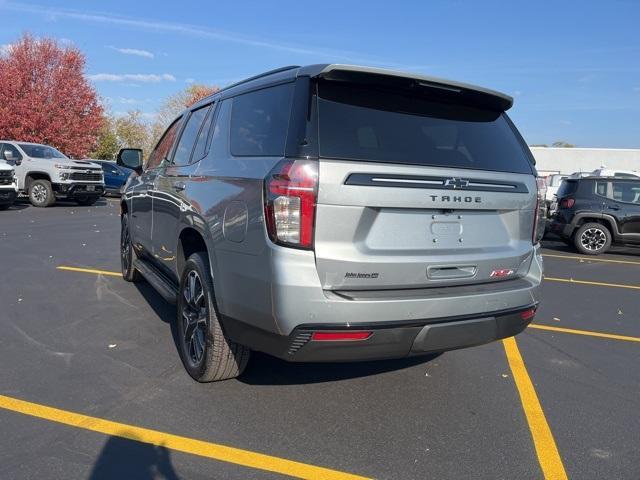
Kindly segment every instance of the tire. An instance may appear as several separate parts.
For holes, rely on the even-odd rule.
[[[6,210],[12,205],[10,204],[0,204],[0,211],[5,210]]]
[[[120,245],[121,265],[122,275],[125,280],[129,282],[136,282],[141,280],[141,274],[137,271],[133,265],[134,253],[130,234],[128,218],[128,214],[124,211],[121,218],[121,232]]]
[[[180,280],[177,310],[177,323],[180,355],[186,370],[194,380],[201,382],[218,381],[237,377],[242,374],[248,362],[250,355],[249,349],[228,339],[223,332],[215,307],[213,286],[206,254],[199,252],[191,255],[187,261]]]
[[[586,223],[577,229],[573,237],[573,242],[577,251],[583,254],[590,255],[598,255],[604,253],[609,250],[612,242],[612,237],[608,228],[600,223]]]
[[[40,207],[44,208],[53,205],[55,202],[55,196],[50,181],[42,179],[40,180],[35,180],[29,185],[29,189],[28,191],[31,204],[35,207]]]
[[[79,205],[84,206],[90,206],[96,203],[99,197],[95,196],[82,196],[76,198],[76,201]]]

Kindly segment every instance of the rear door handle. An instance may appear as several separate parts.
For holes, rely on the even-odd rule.
[[[180,182],[173,184],[174,191],[175,190],[178,192],[185,190],[187,184]]]
[[[611,210],[620,210],[620,206],[616,205],[610,205],[607,207]]]

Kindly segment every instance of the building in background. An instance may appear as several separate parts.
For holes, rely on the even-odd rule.
[[[640,171],[640,149],[580,148],[530,147],[536,161],[536,168],[540,176],[545,176],[556,173],[569,174],[576,172],[590,172],[604,166],[608,169],[635,171]]]

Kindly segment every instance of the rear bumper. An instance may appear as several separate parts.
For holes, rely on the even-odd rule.
[[[534,304],[517,310],[474,315],[462,318],[435,319],[412,322],[396,322],[388,325],[372,324],[355,324],[332,325],[320,324],[299,326],[288,336],[273,334],[228,318],[224,320],[225,331],[231,339],[252,348],[291,362],[343,362],[380,360],[422,355],[474,346],[513,336],[523,331],[534,317],[522,314],[536,308]],[[364,340],[316,341],[313,337],[313,332],[352,332],[354,331],[370,332],[370,336]]]
[[[264,264],[252,263],[266,258],[234,255],[229,252],[217,257],[221,265],[231,261],[234,275],[226,274],[225,281],[214,285],[225,332],[236,342],[290,361],[349,361],[394,358],[472,346],[515,335],[524,329],[528,322],[519,317],[519,313],[538,304],[543,265],[539,247],[532,248],[529,264],[520,278],[479,284],[395,291],[391,290],[363,291],[323,291],[317,272],[313,252],[274,247],[272,254]],[[346,329],[371,330],[373,335],[365,341],[313,342],[309,340],[314,330],[340,330]],[[303,345],[298,350],[291,353],[291,347]]]

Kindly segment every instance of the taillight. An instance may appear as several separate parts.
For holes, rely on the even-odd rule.
[[[372,331],[353,331],[331,332],[321,332],[317,331],[312,334],[311,341],[353,341],[366,340],[372,335]]]
[[[314,229],[318,179],[318,165],[316,161],[302,160],[283,160],[268,174],[265,180],[265,219],[268,235],[273,242],[282,245],[308,249],[313,248]]]
[[[535,208],[533,225],[532,242],[535,245],[541,241],[544,234],[544,228],[540,228],[539,222],[540,223],[542,219],[542,215],[539,214],[544,205],[544,193],[546,189],[546,186],[543,179],[538,177],[536,180],[537,192],[537,196]]]
[[[526,321],[533,319],[536,313],[537,308],[533,306],[533,308],[528,309],[520,313],[521,318]]]
[[[563,198],[559,204],[559,208],[568,209],[572,208],[573,207],[575,203],[575,199],[571,198]]]

